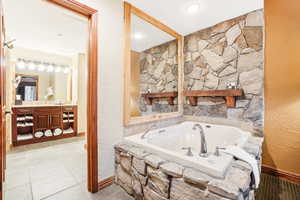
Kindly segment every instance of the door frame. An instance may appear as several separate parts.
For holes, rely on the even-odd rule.
[[[98,106],[97,102],[98,92],[98,11],[85,5],[73,0],[45,0],[48,2],[64,8],[87,17],[89,24],[89,34],[88,57],[88,67],[87,90],[87,120],[88,124],[87,129],[87,151],[88,157],[87,162],[88,176],[87,178],[88,184],[87,183],[88,191],[94,193],[98,191],[98,138],[97,140],[98,128]]]

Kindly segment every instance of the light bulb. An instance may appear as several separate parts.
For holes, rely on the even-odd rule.
[[[36,66],[33,62],[30,62],[28,66],[28,69],[31,70],[35,70]]]
[[[49,65],[47,71],[48,72],[53,72],[54,70],[54,66],[53,65]]]
[[[44,71],[45,69],[45,65],[41,63],[40,65],[39,63],[38,70],[39,71]]]
[[[65,75],[66,74],[70,72],[70,68],[69,67],[65,67],[64,70]]]
[[[17,64],[18,69],[25,69],[26,68],[25,63],[24,61],[19,61]]]
[[[55,69],[55,72],[60,72],[61,71],[61,67],[59,66],[58,65]]]

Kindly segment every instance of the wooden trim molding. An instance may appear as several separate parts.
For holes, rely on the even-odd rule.
[[[99,191],[107,187],[111,186],[114,182],[115,176],[111,176],[113,177],[110,177],[106,179],[102,180],[104,181],[99,182],[98,187],[98,189]]]
[[[87,96],[87,105],[89,105],[87,108],[87,119],[88,123],[87,132],[87,138],[88,168],[88,191],[93,192],[98,192],[98,140],[97,136],[98,122],[97,114],[98,108],[97,104],[98,96],[98,11],[85,5],[73,0],[46,0],[46,1],[57,5],[87,17],[89,22],[89,34],[88,57],[88,73]]]
[[[285,179],[289,181],[294,182],[298,184],[300,184],[300,174],[293,173],[284,171],[279,169],[274,168],[270,166],[264,165],[262,165],[262,172],[264,172],[264,173],[279,177],[280,178]]]
[[[183,78],[184,80],[183,73],[183,36],[176,32],[174,30],[160,22],[156,19],[139,9],[124,1],[124,33],[125,37],[124,44],[124,111],[123,122],[125,126],[153,121],[158,120],[175,117],[182,115],[183,111]],[[131,64],[131,14],[135,14],[135,15],[156,27],[161,30],[172,36],[177,40],[178,56],[178,112],[166,113],[157,114],[145,116],[131,117],[130,106],[130,96]]]
[[[87,134],[84,132],[80,132],[76,135],[79,137],[85,136]]]

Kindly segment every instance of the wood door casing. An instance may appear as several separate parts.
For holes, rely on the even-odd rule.
[[[0,0],[0,200],[4,199],[3,198],[3,183],[5,175],[5,161],[6,153],[5,155],[6,150],[5,143],[6,145],[5,121],[6,123],[5,114],[6,109],[5,106],[5,78],[4,49],[4,44],[5,40],[3,16],[2,0]]]

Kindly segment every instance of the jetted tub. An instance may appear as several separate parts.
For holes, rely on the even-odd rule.
[[[153,153],[167,160],[173,161],[184,166],[194,168],[207,173],[208,174],[215,177],[220,178],[224,177],[226,171],[233,159],[233,156],[220,152],[220,156],[215,156],[214,153],[217,146],[221,147],[225,147],[229,145],[235,145],[243,147],[250,135],[250,133],[234,127],[228,126],[208,124],[207,123],[189,122],[183,122],[183,123],[168,127],[149,131],[145,139],[140,138],[143,133],[127,137],[124,140],[135,145],[141,146],[151,153]],[[203,127],[207,143],[208,157],[204,158],[199,156],[200,148],[200,136],[199,129],[193,130],[193,126],[198,123]],[[192,147],[193,157],[186,156],[187,150],[182,149],[184,147]]]

